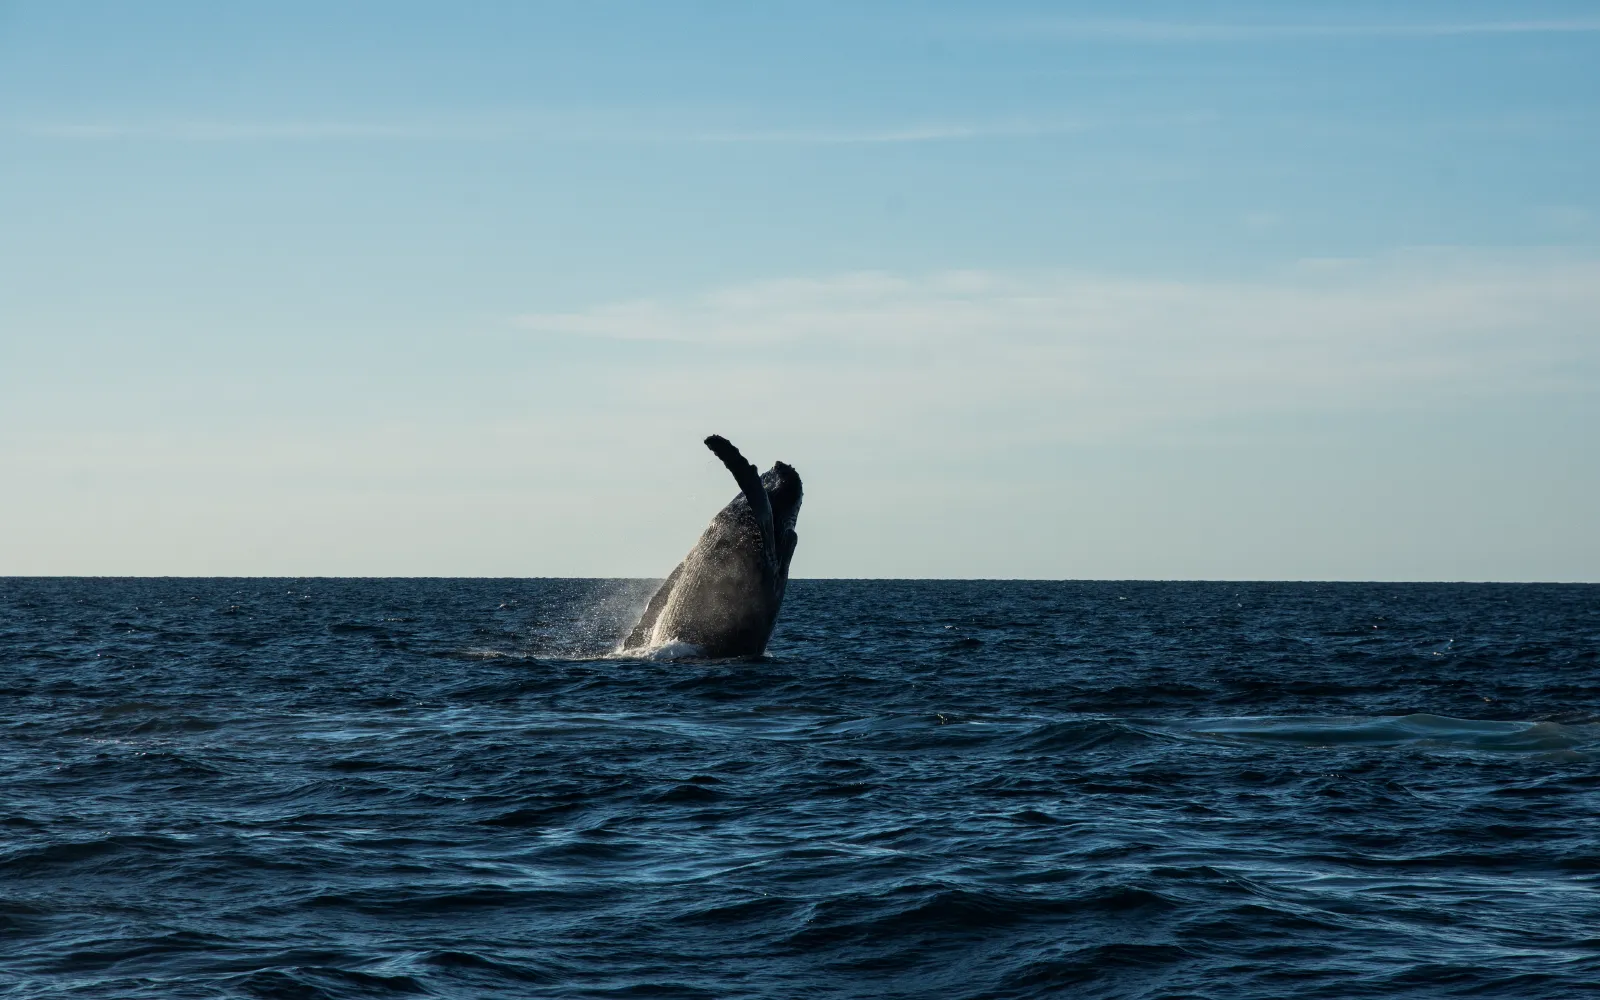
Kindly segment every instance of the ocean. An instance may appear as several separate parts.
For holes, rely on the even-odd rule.
[[[0,581],[0,991],[11,997],[642,997],[1571,998],[1600,991],[1600,586],[1141,582],[794,581],[766,659],[749,662],[655,662],[607,655],[653,587],[648,581],[508,579],[5,579]]]

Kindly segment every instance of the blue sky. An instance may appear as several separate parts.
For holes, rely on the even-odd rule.
[[[721,431],[761,465],[790,460],[809,485],[794,572],[809,576],[1600,580],[1600,196],[1600,10],[1585,4],[240,4],[0,3],[0,464],[0,573],[663,575],[734,488],[698,439]]]

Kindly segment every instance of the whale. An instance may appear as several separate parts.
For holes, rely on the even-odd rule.
[[[770,639],[785,595],[791,561],[799,539],[795,529],[803,492],[800,476],[792,466],[778,461],[764,475],[726,438],[713,434],[703,441],[731,473],[741,491],[713,517],[691,550],[656,591],[621,647],[625,650],[678,649],[678,655],[711,658],[761,657]]]

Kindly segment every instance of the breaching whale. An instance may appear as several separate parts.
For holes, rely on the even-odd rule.
[[[762,655],[771,634],[785,593],[791,560],[798,540],[795,526],[802,497],[801,478],[791,466],[779,461],[763,475],[727,439],[714,434],[703,441],[731,472],[742,491],[713,518],[691,551],[660,586],[623,645],[624,649],[663,647],[670,643],[689,644],[697,655],[716,658]]]

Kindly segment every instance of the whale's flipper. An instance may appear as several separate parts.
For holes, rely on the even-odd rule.
[[[765,570],[774,572],[778,561],[778,545],[775,536],[771,503],[756,467],[745,459],[736,447],[724,437],[714,434],[705,438],[704,443],[719,458],[734,477],[749,504],[761,533]]]
[[[623,644],[623,649],[634,649],[645,645],[649,642],[656,622],[669,599],[675,585],[683,570],[683,562],[680,563],[658,589],[650,601],[640,619]]]

